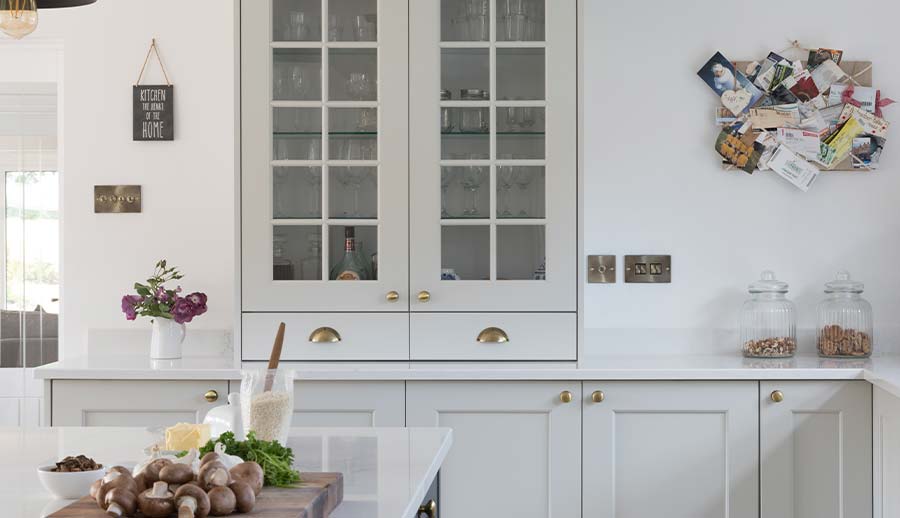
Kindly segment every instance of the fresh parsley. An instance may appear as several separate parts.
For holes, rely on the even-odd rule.
[[[294,454],[291,449],[282,445],[277,441],[266,441],[257,439],[253,431],[249,431],[245,441],[236,440],[233,432],[224,432],[216,441],[210,440],[207,444],[200,448],[200,456],[213,451],[216,443],[222,443],[225,447],[225,452],[230,455],[235,455],[246,461],[255,461],[261,466],[264,472],[264,486],[288,487],[301,481],[299,472],[293,469]]]

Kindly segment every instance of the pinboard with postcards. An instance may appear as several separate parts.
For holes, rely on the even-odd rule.
[[[822,171],[872,171],[878,168],[889,125],[881,109],[894,103],[872,84],[872,62],[843,60],[843,50],[820,48],[808,49],[793,41],[789,48],[770,53],[761,61],[731,61],[717,51],[697,73],[721,100],[715,111],[715,120],[720,129],[714,145],[726,169],[743,171],[752,174],[757,171],[772,171],[802,190],[807,191]]]

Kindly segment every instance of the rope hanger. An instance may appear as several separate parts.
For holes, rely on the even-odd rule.
[[[155,38],[153,38],[140,71],[139,75],[134,85],[136,86],[140,84],[147,65],[152,54],[155,54],[156,58],[159,63],[166,81],[166,86],[171,86],[171,82],[167,73],[165,66],[158,49]]]

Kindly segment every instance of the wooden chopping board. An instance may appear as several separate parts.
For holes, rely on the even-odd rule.
[[[245,514],[234,514],[231,516],[246,517],[287,518],[327,518],[341,502],[343,498],[343,478],[341,473],[314,473],[306,472],[301,474],[302,482],[295,487],[289,488],[264,487],[257,499],[253,512]],[[53,514],[48,518],[109,518],[88,495]],[[138,517],[142,516],[139,512]]]

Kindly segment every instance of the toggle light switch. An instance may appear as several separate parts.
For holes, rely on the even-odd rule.
[[[625,273],[624,275],[626,283],[671,283],[671,256],[667,255],[625,255],[624,260]]]

